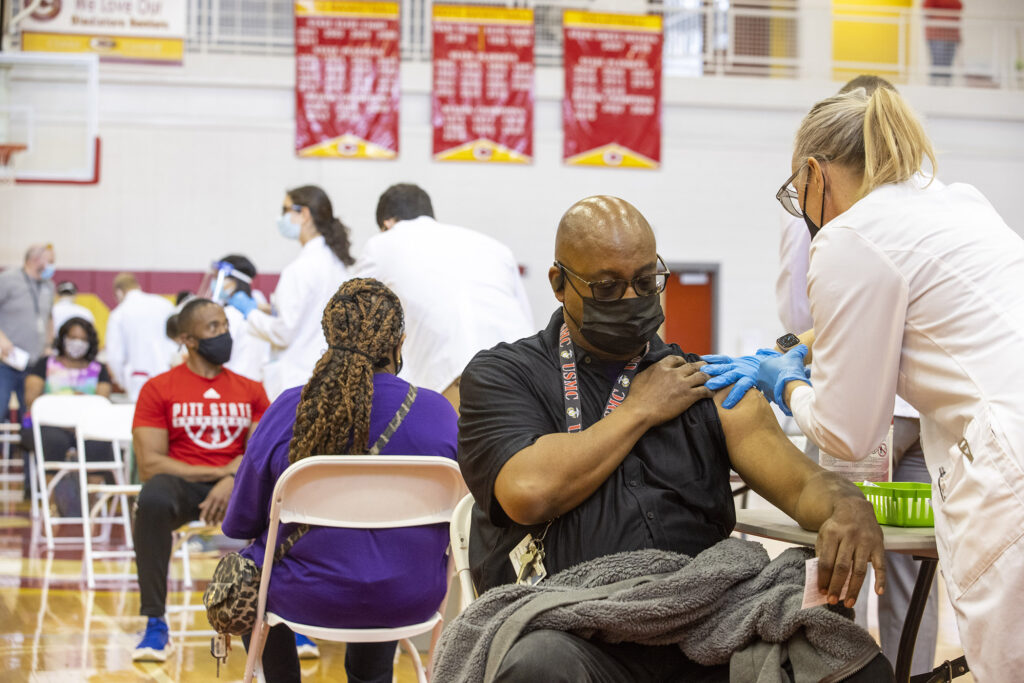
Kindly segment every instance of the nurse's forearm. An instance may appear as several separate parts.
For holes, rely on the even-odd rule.
[[[808,386],[808,382],[793,380],[787,383],[784,389],[784,398],[786,405],[792,409],[791,397],[794,391],[801,386]]]
[[[810,365],[812,360],[813,348],[813,344],[815,340],[815,331],[813,328],[797,335],[801,343],[807,346],[808,350],[804,360],[806,365]],[[782,352],[782,350],[777,344],[775,347],[776,351]],[[787,398],[787,405],[788,403],[788,396]]]

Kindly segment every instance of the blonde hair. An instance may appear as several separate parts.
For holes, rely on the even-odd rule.
[[[794,150],[794,163],[810,157],[843,165],[863,177],[857,197],[862,197],[883,184],[904,182],[920,172],[925,156],[930,161],[933,179],[937,164],[932,145],[917,117],[896,90],[879,87],[869,97],[863,87],[819,101],[804,118],[797,133]]]

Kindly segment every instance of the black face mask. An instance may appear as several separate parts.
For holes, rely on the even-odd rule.
[[[197,353],[211,364],[218,365],[222,365],[230,360],[232,348],[232,339],[229,331],[213,337],[198,340]]]
[[[807,192],[810,174],[810,169],[808,169],[808,176],[805,182],[804,195],[804,205],[801,209],[803,215],[803,219],[808,229],[813,240],[820,230],[823,223],[824,211],[825,189],[827,187],[824,172],[822,172],[823,183],[822,204],[819,220],[819,225],[815,225],[807,214],[805,209],[807,200]]]
[[[596,348],[609,354],[619,356],[634,352],[644,345],[656,332],[664,320],[660,299],[658,295],[630,298],[624,298],[613,301],[598,301],[592,298],[583,298],[583,319],[582,324],[573,319],[584,339]]]

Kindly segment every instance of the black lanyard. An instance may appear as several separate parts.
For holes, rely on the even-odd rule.
[[[31,296],[33,303],[36,316],[38,319],[40,316],[39,291],[33,284],[31,278],[22,269],[22,274],[25,280]]]
[[[582,431],[582,414],[578,375],[576,369],[575,352],[567,326],[563,322],[559,337],[559,360],[562,371],[567,432],[574,433]],[[626,398],[640,362],[649,350],[649,342],[644,348],[643,352],[631,359],[623,369],[611,391],[602,417],[607,416],[619,406]]]

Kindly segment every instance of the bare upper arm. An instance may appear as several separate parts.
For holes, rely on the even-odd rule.
[[[135,427],[133,431],[133,442],[136,458],[140,469],[140,473],[144,476],[150,460],[153,456],[167,456],[169,449],[168,431],[164,429],[151,427]]]
[[[728,388],[716,392],[715,397],[732,467],[753,490],[792,517],[796,513],[797,502],[808,480],[821,469],[795,447],[782,430],[767,401],[755,390],[748,391],[738,405],[731,409],[724,409],[721,405],[728,393]]]
[[[109,382],[101,382],[97,384],[96,393],[97,395],[105,397],[109,397],[112,391],[112,384]]]
[[[25,377],[25,409],[30,410],[33,402],[42,394],[45,387],[45,380],[37,375],[30,374]]]

